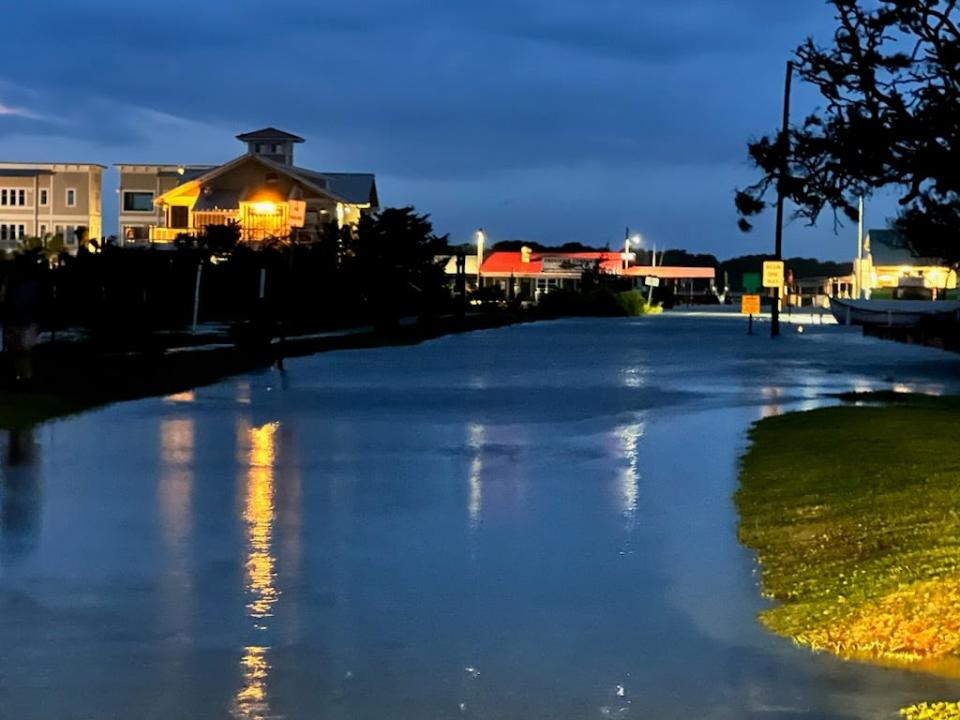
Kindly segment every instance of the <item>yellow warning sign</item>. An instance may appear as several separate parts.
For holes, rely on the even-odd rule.
[[[781,261],[767,261],[763,263],[763,287],[768,288],[782,288],[784,285],[784,263]]]

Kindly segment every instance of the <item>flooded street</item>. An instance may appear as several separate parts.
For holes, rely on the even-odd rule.
[[[0,499],[0,718],[255,718],[569,720],[589,718],[894,718],[899,708],[919,700],[960,698],[960,682],[815,656],[763,631],[754,619],[761,606],[753,557],[736,542],[736,468],[751,422],[768,415],[830,403],[827,393],[878,388],[960,393],[960,356],[873,340],[836,326],[786,327],[783,339],[747,335],[740,319],[665,316],[633,320],[567,320],[447,337],[415,347],[338,352],[288,362],[285,375],[268,370],[175,396],[119,404],[5,438]]]

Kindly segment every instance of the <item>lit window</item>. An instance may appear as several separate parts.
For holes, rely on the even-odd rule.
[[[71,188],[66,190],[66,203],[67,207],[76,207],[76,190]]]

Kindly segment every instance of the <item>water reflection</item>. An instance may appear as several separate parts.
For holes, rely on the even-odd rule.
[[[186,404],[193,403],[196,398],[195,391],[191,390],[165,396],[163,399],[165,403],[172,404]]]
[[[649,374],[649,369],[645,367],[633,367],[622,370],[621,378],[621,382],[624,387],[635,389],[641,388],[647,385],[647,378]]]
[[[485,439],[486,431],[484,426],[479,424],[470,424],[468,428],[468,446],[472,452],[468,480],[469,489],[468,500],[468,515],[471,528],[476,529],[479,525],[481,517],[483,497],[482,477],[483,463],[482,450]]]
[[[272,615],[271,609],[279,596],[275,584],[275,562],[271,548],[274,519],[274,465],[276,457],[275,442],[279,423],[269,423],[260,427],[249,429],[248,473],[243,517],[247,524],[249,549],[246,562],[247,590],[252,597],[247,606],[250,617],[258,621],[263,621]],[[265,629],[263,622],[257,622],[254,627]]]
[[[784,411],[783,403],[784,389],[778,386],[766,386],[761,389],[761,395],[764,401],[760,409],[760,419],[782,415]]]
[[[191,603],[193,580],[189,560],[190,542],[193,528],[192,518],[193,475],[196,425],[192,418],[169,418],[162,421],[159,427],[160,455],[161,465],[157,488],[157,506],[162,537],[171,562],[171,576],[163,585],[164,598],[161,607],[161,623],[169,629],[169,637],[182,642],[188,641],[192,609]]]
[[[627,462],[627,467],[623,469],[620,475],[618,489],[619,493],[620,509],[623,514],[631,523],[634,521],[638,505],[639,487],[639,467],[638,444],[644,433],[644,426],[641,421],[619,427],[615,430],[623,457]]]
[[[247,380],[239,380],[235,387],[235,399],[237,404],[247,406],[251,404],[251,383]]]
[[[192,465],[195,446],[195,423],[192,418],[165,419],[160,426],[160,435],[162,468],[158,489],[159,509],[161,516],[163,532],[168,545],[173,549],[181,546],[188,537],[191,527],[191,516],[190,512],[193,481]]]
[[[234,717],[255,720],[262,720],[270,716],[270,710],[267,695],[267,684],[270,667],[266,657],[268,648],[260,646],[245,647],[245,653],[241,661],[243,685],[235,696],[234,711]]]
[[[274,422],[251,428],[242,419],[238,424],[238,438],[246,452],[243,461],[245,469],[245,483],[243,513],[247,534],[247,555],[245,561],[245,588],[249,598],[246,609],[255,631],[262,632],[267,629],[267,620],[273,616],[273,607],[280,595],[276,585],[276,563],[272,548],[275,517],[275,481],[274,470],[277,458],[276,445],[279,423]],[[238,718],[262,719],[269,716],[267,693],[270,665],[267,656],[269,648],[264,643],[246,646],[240,662],[242,685],[235,696],[233,706],[234,716]]]
[[[37,457],[38,448],[32,428],[11,430],[7,434],[3,465],[2,483],[0,487],[0,537],[3,561],[8,562],[18,560],[30,553],[36,546],[40,532],[41,516],[40,479]]]

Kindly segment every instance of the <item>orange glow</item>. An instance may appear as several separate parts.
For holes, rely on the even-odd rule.
[[[269,710],[267,699],[267,683],[270,667],[266,658],[267,648],[256,646],[245,647],[245,653],[241,661],[244,685],[237,693],[234,700],[234,718],[263,718],[268,716]]]
[[[278,211],[278,207],[276,203],[269,201],[252,202],[251,207],[254,213],[262,215],[275,215]]]
[[[244,518],[248,526],[249,553],[246,561],[247,589],[254,596],[247,607],[252,618],[259,620],[272,616],[271,608],[278,598],[278,592],[274,585],[275,573],[275,561],[271,549],[274,515],[274,487],[275,437],[279,423],[270,423],[257,428],[251,428],[248,433],[249,444],[247,487],[244,512]]]

